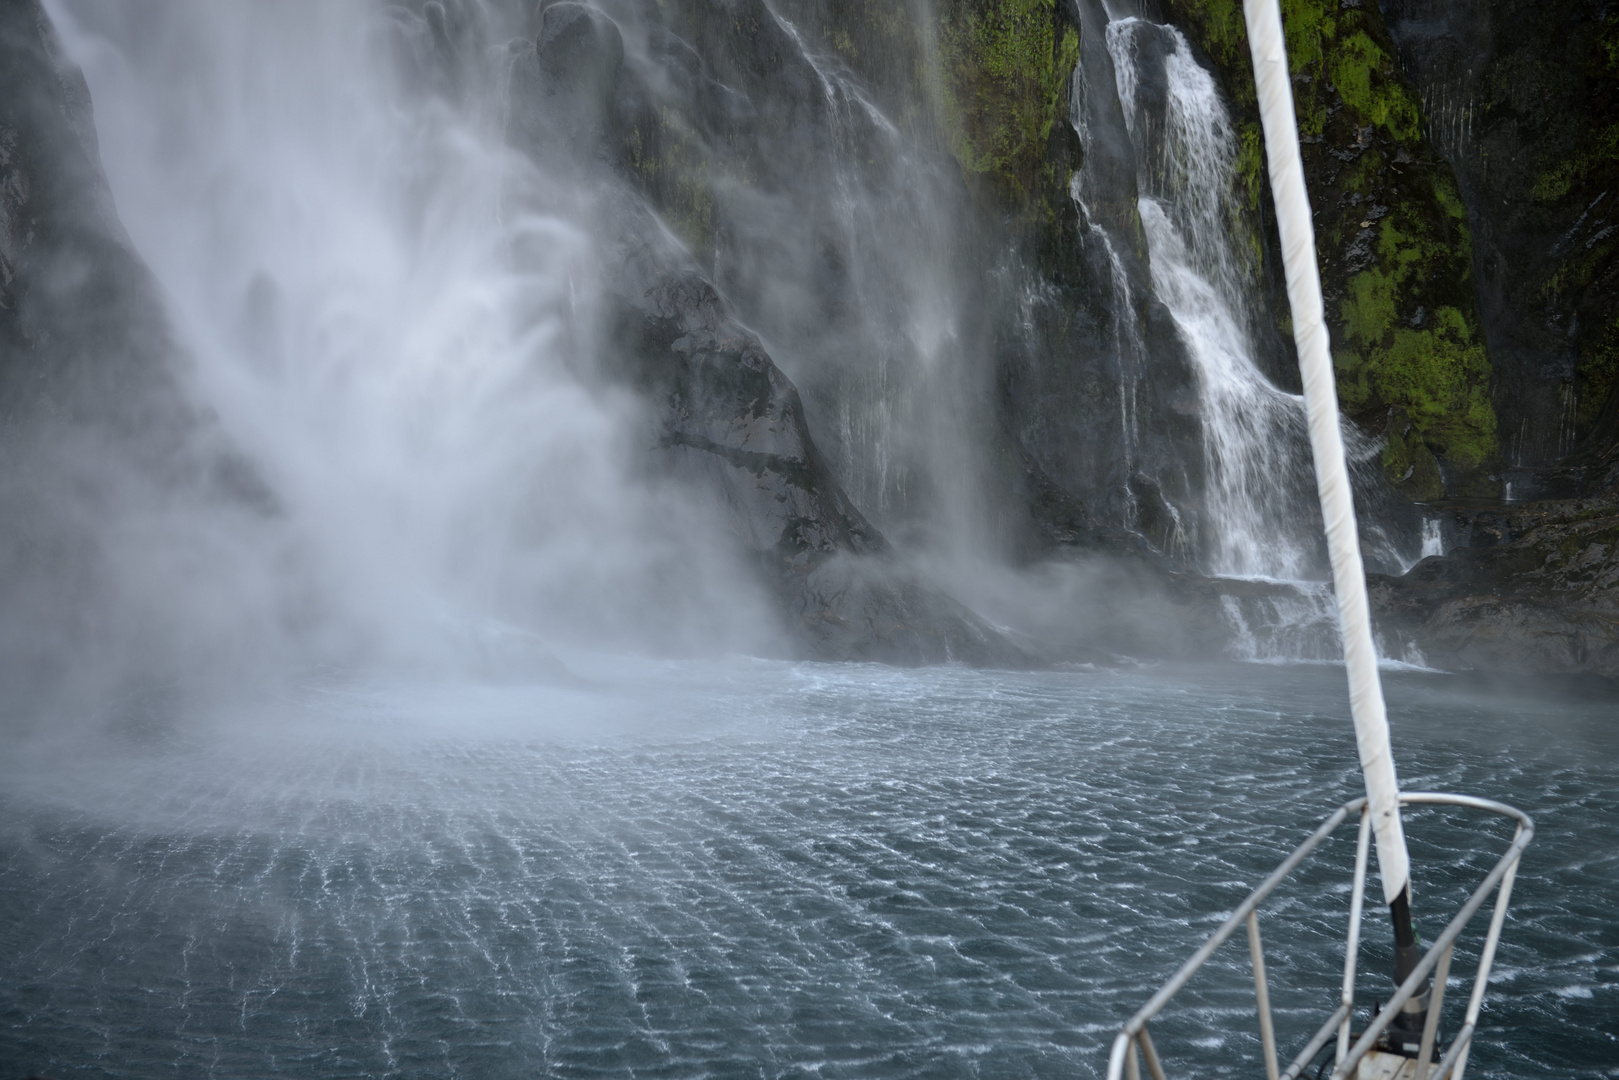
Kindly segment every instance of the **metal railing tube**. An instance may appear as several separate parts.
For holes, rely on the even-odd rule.
[[[1126,1067],[1127,1080],[1141,1080],[1141,1076],[1138,1051],[1138,1046],[1133,1036],[1129,1042],[1127,1054],[1125,1061]]]
[[[1473,1023],[1466,1023],[1458,1033],[1445,1057],[1440,1062],[1433,1075],[1433,1080],[1457,1079],[1461,1074],[1451,1072],[1461,1058],[1465,1057],[1470,1046],[1471,1037],[1476,1029]]]
[[[1133,1037],[1126,1032],[1122,1030],[1115,1038],[1110,1053],[1109,1065],[1107,1074],[1110,1079],[1119,1077],[1124,1067],[1125,1057],[1133,1042]]]
[[[1295,1080],[1337,1029],[1338,1045],[1333,1080],[1345,1080],[1437,966],[1437,988],[1426,1019],[1418,1059],[1420,1068],[1427,1069],[1438,1038],[1437,1022],[1457,938],[1494,889],[1500,888],[1472,990],[1465,1022],[1437,1067],[1419,1080],[1462,1080],[1521,855],[1534,836],[1534,823],[1528,815],[1510,805],[1470,796],[1415,792],[1401,794],[1400,804],[1438,804],[1480,809],[1514,819],[1518,828],[1506,851],[1354,1045],[1348,1046],[1369,848],[1367,798],[1355,798],[1335,811],[1261,883],[1119,1031],[1112,1044],[1107,1080],[1141,1080],[1141,1056],[1145,1057],[1153,1080],[1164,1080],[1162,1064],[1145,1026],[1231,936],[1239,925],[1247,924],[1268,1079]],[[1258,905],[1353,812],[1362,814],[1340,1005],[1282,1076],[1278,1076],[1273,1026],[1257,914]]]
[[[1477,973],[1464,1024],[1470,1031],[1475,1028],[1503,924],[1519,860],[1515,859],[1503,878],[1500,891],[1480,959]],[[1454,1073],[1455,1080],[1460,1080],[1465,1071],[1469,1050],[1464,1044],[1457,1058]],[[1521,840],[1525,846],[1533,834],[1533,825],[1521,823],[1514,844]]]
[[[1421,802],[1455,801],[1462,805],[1479,805],[1487,809],[1499,808],[1520,821],[1518,833],[1504,855],[1356,1043],[1345,1060],[1339,1063],[1332,1074],[1332,1080],[1345,1080],[1349,1072],[1370,1049],[1395,1018],[1406,1001],[1416,994],[1437,963],[1440,951],[1452,945],[1491,891],[1515,868],[1518,860],[1533,835],[1533,822],[1519,810],[1486,800],[1444,796],[1420,797],[1432,793],[1419,793],[1408,801]],[[1483,981],[1476,980],[1474,997],[1481,1001]],[[1493,959],[1493,938],[1486,943],[1486,948]],[[1497,909],[1503,919],[1505,909],[1498,903]]]
[[[1352,1003],[1343,1003],[1332,1015],[1289,1066],[1282,1074],[1280,1080],[1295,1080],[1332,1036],[1333,1029],[1342,1023],[1347,1023],[1352,1011]]]
[[[1362,796],[1345,804],[1336,811],[1245,899],[1221,926],[1177,971],[1128,1022],[1123,1030],[1133,1038],[1143,1025],[1155,1015],[1207,960],[1245,921],[1248,914],[1312,851],[1344,821],[1350,813],[1362,809],[1367,800]]]
[[[1438,1032],[1439,1018],[1454,949],[1453,945],[1446,947],[1441,955],[1435,973],[1432,995],[1421,1039],[1414,1080],[1426,1080]]]
[[[1150,1074],[1154,1080],[1167,1080],[1147,1027],[1143,1025],[1138,1035],[1138,1040]]]
[[[1370,815],[1363,809],[1358,833],[1357,850],[1351,900],[1351,908],[1346,942],[1345,965],[1341,1000],[1344,1014],[1340,1023],[1335,1064],[1342,1062],[1348,1052],[1350,1043],[1350,1021],[1353,1008],[1354,993],[1368,856],[1370,828]]]
[[[1250,909],[1246,919],[1252,969],[1255,984],[1256,1002],[1266,1069],[1267,1080],[1278,1080],[1278,1063],[1274,1029],[1269,1000],[1262,944],[1256,910]]]

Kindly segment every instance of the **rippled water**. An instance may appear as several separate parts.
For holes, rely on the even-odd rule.
[[[10,756],[0,800],[0,1079],[36,1072],[56,1077],[1100,1076],[1112,1031],[1314,823],[1359,790],[1340,669],[1256,667],[1021,674],[739,662],[591,673],[561,686],[327,683],[184,732],[133,734],[98,755]],[[1390,692],[1403,784],[1505,797],[1535,815],[1541,832],[1524,863],[1471,1076],[1619,1077],[1619,729],[1614,702],[1471,694],[1433,676],[1393,675]],[[1295,1045],[1334,1000],[1353,841],[1348,829],[1265,917],[1283,1043]],[[1256,1075],[1258,1068],[1245,951],[1237,941],[1159,1028],[1160,1049],[1188,1075]],[[1419,922],[1430,937],[1501,848],[1503,832],[1429,814],[1413,822]],[[1385,992],[1382,924],[1371,920],[1364,984]],[[1455,971],[1470,974],[1482,919]]]

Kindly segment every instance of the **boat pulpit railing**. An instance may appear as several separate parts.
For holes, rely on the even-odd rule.
[[[1431,974],[1434,986],[1415,1062],[1414,1080],[1461,1080],[1486,989],[1520,857],[1534,835],[1531,817],[1509,805],[1466,795],[1402,792],[1400,804],[1460,806],[1498,814],[1516,821],[1516,832],[1508,849],[1357,1040],[1350,1044],[1371,821],[1365,797],[1347,803],[1336,811],[1242,902],[1225,922],[1122,1028],[1113,1042],[1107,1080],[1140,1080],[1142,1059],[1152,1080],[1166,1080],[1166,1075],[1147,1026],[1239,927],[1246,927],[1255,990],[1258,1021],[1268,1080],[1296,1080],[1337,1033],[1337,1053],[1331,1080],[1357,1077],[1359,1064],[1412,997],[1422,992]],[[1284,1071],[1279,1068],[1257,909],[1275,888],[1352,815],[1361,815],[1339,1005]],[[1464,1021],[1437,1066],[1433,1065],[1440,1014],[1456,940],[1493,891],[1498,889],[1495,907],[1476,969]]]

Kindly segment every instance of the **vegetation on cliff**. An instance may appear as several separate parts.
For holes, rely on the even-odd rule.
[[[1418,100],[1396,72],[1394,52],[1374,3],[1345,8],[1334,0],[1281,0],[1306,170],[1309,175],[1341,401],[1346,411],[1387,436],[1384,466],[1389,479],[1415,498],[1435,498],[1450,490],[1484,494],[1490,485],[1485,468],[1498,453],[1497,422],[1490,396],[1491,369],[1482,343],[1471,280],[1471,236],[1450,169],[1424,143]],[[1170,0],[1177,21],[1213,60],[1239,113],[1239,188],[1258,211],[1264,192],[1262,143],[1240,0]]]
[[[700,259],[712,248],[715,226],[715,201],[711,169],[715,167],[699,135],[682,115],[667,106],[649,102],[627,127],[623,149],[624,163],[672,230]]]
[[[1067,85],[1080,56],[1078,34],[1056,0],[1002,0],[996,3],[962,0],[943,11],[939,47],[947,127],[952,150],[965,172],[988,183],[1010,205],[1053,185],[1066,189],[1068,177],[1047,155],[1054,126],[1065,120],[1068,102]]]
[[[1561,297],[1573,297],[1582,316],[1575,369],[1576,404],[1574,421],[1577,437],[1584,438],[1597,427],[1619,382],[1619,305],[1611,284],[1619,257],[1619,234],[1598,228],[1589,236],[1577,234],[1619,176],[1619,121],[1608,120],[1579,137],[1571,151],[1540,162],[1529,196],[1551,213],[1579,214],[1575,235],[1562,237],[1552,253],[1559,257],[1539,290],[1538,299],[1553,304]],[[1619,100],[1619,16],[1607,16],[1594,37],[1574,60],[1586,84],[1582,103],[1594,116],[1612,117]]]

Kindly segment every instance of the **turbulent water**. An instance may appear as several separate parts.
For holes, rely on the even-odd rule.
[[[554,686],[329,682],[189,728],[128,724],[100,754],[9,756],[0,805],[0,1075],[133,1076],[1100,1076],[1112,1032],[1282,854],[1359,785],[1339,670],[1325,667],[1005,673],[742,662],[580,673]],[[1404,785],[1496,795],[1528,809],[1541,829],[1523,867],[1471,1076],[1610,1077],[1619,1054],[1619,846],[1615,832],[1619,750],[1610,706],[1467,694],[1430,677],[1395,676],[1389,691]],[[1334,999],[1353,841],[1347,830],[1264,920],[1283,1045],[1295,1045]],[[1160,1049],[1195,1075],[1254,1075],[1259,1061],[1240,941],[1158,1028]],[[1429,937],[1503,844],[1501,830],[1427,816],[1412,822],[1420,930]],[[1381,920],[1368,918],[1363,1004],[1385,991]],[[1460,950],[1454,975],[1470,973],[1482,924]]]

